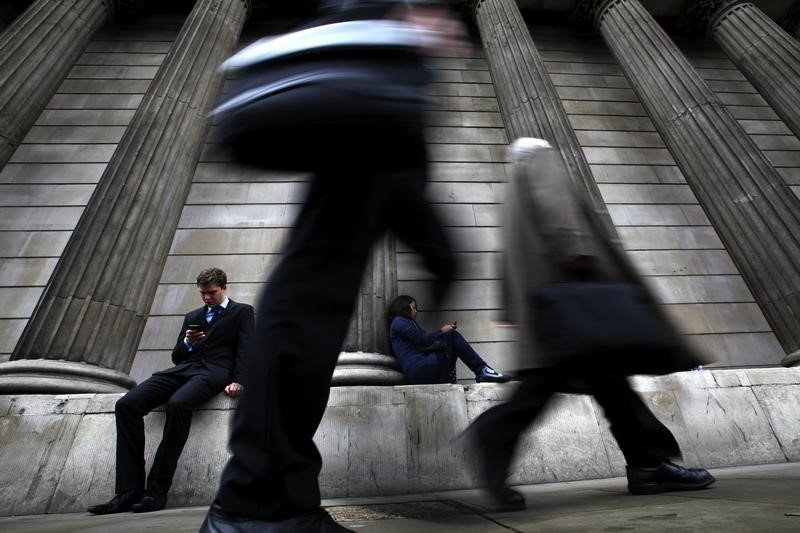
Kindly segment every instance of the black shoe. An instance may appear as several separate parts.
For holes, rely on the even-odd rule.
[[[492,368],[490,366],[486,366],[479,371],[476,375],[475,380],[479,383],[484,382],[488,382],[503,383],[508,382],[510,378],[496,371]]]
[[[353,532],[334,521],[326,511],[319,507],[282,520],[273,521],[244,517],[231,516],[223,512],[219,504],[214,503],[210,508],[200,529],[200,533],[330,533]]]
[[[526,502],[524,497],[521,493],[506,486],[486,489],[492,504],[492,511],[517,511],[526,509]]]
[[[115,495],[108,503],[90,506],[87,510],[90,513],[97,515],[102,515],[126,512],[130,511],[134,505],[142,498],[143,490],[133,489]]]
[[[679,491],[703,489],[715,482],[715,478],[705,469],[688,469],[667,461],[654,468],[641,468],[626,466],[626,470],[628,482],[628,491],[632,494],[638,495],[659,493],[667,491]]]
[[[132,506],[132,511],[135,513],[141,513],[158,511],[164,509],[167,499],[166,495],[162,494],[147,494],[137,503]]]

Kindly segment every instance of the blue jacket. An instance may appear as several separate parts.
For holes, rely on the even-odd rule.
[[[393,352],[399,363],[404,374],[412,384],[419,384],[436,382],[436,376],[440,363],[435,355],[421,351],[420,349],[429,346],[436,340],[445,335],[440,329],[432,333],[426,333],[414,320],[401,316],[396,316],[390,324],[389,335]]]

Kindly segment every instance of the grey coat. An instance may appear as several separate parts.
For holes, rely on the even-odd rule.
[[[533,290],[545,284],[571,281],[569,272],[565,267],[577,256],[591,257],[593,281],[629,282],[640,286],[648,307],[675,337],[680,348],[666,360],[659,360],[660,371],[654,372],[646,354],[641,354],[642,367],[633,369],[630,373],[662,373],[668,371],[687,370],[702,363],[701,359],[680,337],[633,266],[626,254],[603,223],[586,194],[581,192],[573,185],[558,149],[520,145],[519,141],[512,146],[513,170],[507,192],[503,238],[503,289],[507,318],[518,327],[521,353],[525,366],[532,368],[557,366],[563,362],[554,360],[539,347],[534,326],[536,317],[529,303],[529,296]]]

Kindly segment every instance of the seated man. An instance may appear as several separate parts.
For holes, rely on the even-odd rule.
[[[236,396],[242,389],[241,383],[244,373],[244,362],[254,327],[254,311],[252,306],[232,301],[226,296],[227,276],[220,268],[209,268],[199,274],[195,281],[205,305],[186,314],[178,341],[172,353],[173,367],[156,373],[130,391],[117,401],[115,408],[117,433],[116,464],[116,494],[108,503],[90,506],[87,511],[94,514],[109,514],[129,511],[148,512],[164,509],[178,460],[190,432],[192,411],[223,390],[227,396]],[[145,486],[144,431],[143,416],[161,404],[166,404],[166,419],[162,439],[156,453]]]

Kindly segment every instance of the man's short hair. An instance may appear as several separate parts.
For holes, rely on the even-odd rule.
[[[197,277],[196,282],[197,286],[210,284],[215,285],[221,288],[225,288],[227,284],[227,276],[225,272],[219,268],[215,267],[203,269]]]

